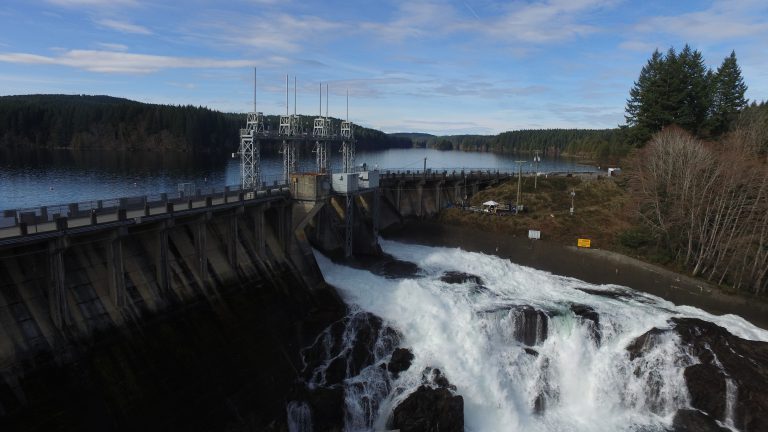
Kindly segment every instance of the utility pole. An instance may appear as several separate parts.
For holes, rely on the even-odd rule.
[[[521,160],[515,162],[518,164],[518,185],[517,190],[516,209],[515,214],[518,214],[520,210],[521,187],[522,168],[522,164],[526,161],[519,161]]]
[[[423,179],[426,179],[426,169],[427,157],[424,157],[423,172]]]
[[[540,160],[539,151],[540,150],[535,150],[534,161],[535,165],[534,180],[534,188],[536,191],[537,187],[538,169],[538,168]]]
[[[572,203],[571,201],[570,214],[573,215],[574,213],[574,204],[575,190],[572,190],[570,194],[571,195]]]

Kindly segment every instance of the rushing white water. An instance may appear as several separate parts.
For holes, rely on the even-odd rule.
[[[402,334],[401,345],[410,348],[415,356],[412,366],[391,383],[391,392],[367,395],[381,399],[374,405],[379,410],[372,425],[353,415],[347,419],[347,430],[384,429],[393,408],[422,383],[422,371],[428,367],[438,367],[463,396],[466,431],[582,431],[665,430],[676,410],[690,405],[682,370],[699,361],[682,347],[674,333],[659,333],[644,355],[631,359],[626,347],[639,336],[654,327],[667,328],[670,317],[696,317],[716,323],[741,338],[768,341],[768,333],[735,315],[713,316],[693,307],[677,307],[663,299],[615,285],[595,285],[517,265],[501,258],[454,249],[410,245],[381,240],[384,251],[401,260],[413,262],[421,268],[419,278],[390,279],[362,270],[336,264],[319,254],[315,255],[327,281],[336,287],[349,305],[377,315]],[[549,316],[547,327],[536,327],[527,347],[515,333],[522,315],[515,312],[527,304]],[[470,282],[451,284],[439,280],[447,271],[458,271],[481,277],[482,288]],[[599,325],[578,316],[573,305],[587,306],[599,315]],[[370,388],[389,388],[378,382],[372,367],[367,376],[346,380],[347,390],[353,380],[368,382]],[[355,394],[347,392],[347,406],[354,405]]]

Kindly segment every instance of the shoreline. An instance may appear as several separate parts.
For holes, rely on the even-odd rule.
[[[483,231],[431,221],[409,221],[399,227],[387,229],[382,236],[388,239],[431,246],[458,247],[464,250],[483,253],[508,259],[514,263],[565,276],[576,278],[592,284],[612,284],[625,286],[660,297],[677,305],[686,305],[696,307],[715,315],[731,314],[738,315],[758,327],[768,330],[768,302],[746,296],[724,294],[716,287],[706,282],[647,263],[628,256],[601,249],[584,249],[543,240],[531,240],[522,237]]]

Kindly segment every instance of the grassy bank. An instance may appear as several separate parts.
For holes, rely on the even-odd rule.
[[[522,236],[526,236],[529,229],[541,230],[542,238],[569,245],[575,245],[578,238],[590,238],[594,247],[615,250],[620,249],[619,236],[632,228],[631,216],[628,206],[630,199],[622,180],[591,176],[587,177],[539,177],[534,185],[534,177],[522,178],[520,203],[526,207],[527,211],[518,215],[477,213],[456,208],[447,209],[440,214],[440,222],[455,225],[472,226],[482,230]],[[517,180],[511,180],[495,187],[484,190],[471,198],[471,205],[478,206],[489,199],[503,204],[516,203],[518,186]],[[574,192],[574,214],[570,214],[571,192]]]

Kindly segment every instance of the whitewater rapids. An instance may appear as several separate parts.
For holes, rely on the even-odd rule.
[[[422,372],[426,367],[439,368],[464,399],[465,430],[473,432],[498,431],[608,431],[665,430],[678,408],[690,407],[683,369],[698,362],[671,333],[641,357],[631,360],[626,347],[636,338],[654,327],[667,328],[671,317],[694,317],[713,322],[744,339],[768,341],[768,333],[735,315],[715,316],[689,306],[676,306],[660,298],[616,285],[596,285],[513,264],[509,260],[459,249],[421,246],[381,240],[384,252],[419,266],[419,275],[411,278],[386,278],[367,271],[333,263],[319,252],[315,254],[326,281],[336,287],[346,302],[355,310],[373,313],[402,335],[400,345],[409,348],[415,356],[411,367],[392,382],[392,391],[382,397],[372,423],[375,430],[384,429],[393,409],[422,383]],[[530,346],[524,345],[513,333],[515,316],[508,311],[527,304],[549,316],[546,333]],[[572,305],[586,305],[599,314],[599,340],[595,338],[594,324],[575,315]],[[480,277],[482,286],[468,282],[453,285],[439,280],[447,272],[460,272]],[[545,408],[536,413],[537,398]],[[353,418],[349,425],[367,423]]]

